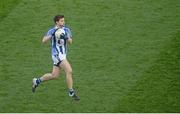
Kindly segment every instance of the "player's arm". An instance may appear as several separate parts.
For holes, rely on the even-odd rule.
[[[44,36],[42,40],[42,43],[44,43],[48,42],[51,38],[53,36],[49,35],[46,35],[48,36]]]
[[[72,44],[72,38],[68,38],[68,43],[71,44]]]
[[[73,40],[71,31],[68,27],[67,32],[68,33],[67,36],[68,39],[67,40],[69,44],[72,44],[72,38]]]

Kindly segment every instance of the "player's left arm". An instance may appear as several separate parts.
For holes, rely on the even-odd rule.
[[[70,29],[68,27],[67,32],[67,37],[68,39],[67,40],[69,44],[72,44],[73,39],[72,38],[72,34]]]
[[[72,38],[68,38],[68,43],[71,44],[72,44]]]

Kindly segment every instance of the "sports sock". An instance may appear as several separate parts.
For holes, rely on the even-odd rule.
[[[39,77],[36,81],[37,84],[40,84],[42,82],[40,78]]]
[[[69,89],[69,96],[73,96],[74,94],[74,90],[73,89]]]

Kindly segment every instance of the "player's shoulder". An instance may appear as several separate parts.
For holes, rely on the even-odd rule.
[[[68,32],[72,31],[70,30],[72,29],[68,26],[64,26],[64,30]]]
[[[55,31],[57,28],[56,27],[52,27],[47,31]]]
[[[48,31],[47,33],[49,34],[53,34],[56,30],[58,28],[54,27],[51,27]]]

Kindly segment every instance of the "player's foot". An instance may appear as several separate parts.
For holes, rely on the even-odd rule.
[[[73,90],[74,91],[69,91],[69,96],[73,98],[73,99],[77,101],[81,99],[77,96],[77,95],[75,91]]]
[[[72,96],[73,99],[77,101],[81,99],[75,94]]]
[[[37,80],[37,78],[33,78],[33,79],[32,83],[33,81],[32,90],[33,94],[34,93],[39,84],[40,83],[37,83],[38,78]]]

